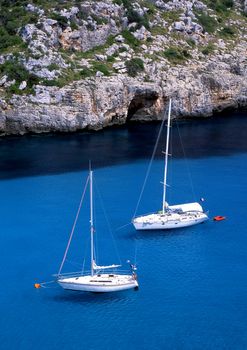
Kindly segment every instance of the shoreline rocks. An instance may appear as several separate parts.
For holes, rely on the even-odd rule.
[[[247,106],[247,83],[245,71],[241,71],[241,67],[234,71],[232,64],[226,64],[226,57],[222,64],[218,61],[210,61],[203,65],[173,67],[162,73],[156,82],[145,82],[119,75],[112,77],[98,77],[76,82],[62,88],[41,86],[36,87],[35,94],[27,96],[14,95],[7,103],[3,98],[0,102],[0,135],[51,132],[71,132],[85,129],[98,130],[111,125],[121,125],[130,120],[141,121],[158,120],[162,119],[164,109],[169,97],[173,98],[173,116],[179,118],[206,117],[229,108],[235,109]]]

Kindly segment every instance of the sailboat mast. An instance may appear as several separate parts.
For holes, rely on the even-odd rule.
[[[169,106],[167,124],[167,132],[166,143],[165,160],[164,176],[163,187],[163,200],[162,211],[163,215],[165,213],[166,199],[167,178],[168,157],[169,147],[170,126],[171,112],[171,98],[169,101]]]
[[[93,216],[93,172],[90,167],[89,173],[90,181],[90,226],[91,244],[91,276],[95,275],[94,274],[93,261],[94,263],[94,233]]]

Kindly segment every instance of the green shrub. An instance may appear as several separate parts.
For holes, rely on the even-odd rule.
[[[20,91],[22,91],[18,89],[19,85],[20,84],[16,83],[6,88],[6,92],[9,94],[20,94]]]
[[[112,2],[116,3],[114,4],[123,5],[126,10],[126,14],[129,23],[137,23],[137,27],[138,29],[142,26],[147,27],[145,28],[149,29],[149,23],[148,16],[146,13],[142,16],[139,15],[137,11],[133,8],[132,2],[129,0],[115,0]],[[149,14],[154,13],[154,7],[151,3],[148,9]]]
[[[144,71],[144,64],[142,60],[143,59],[138,58],[134,58],[130,60],[125,62],[125,65],[127,69],[127,73],[131,76],[133,77],[137,76],[137,74],[143,71]]]
[[[228,38],[233,37],[236,33],[235,29],[232,27],[225,27],[220,31],[220,35],[226,38]]]
[[[24,1],[19,1],[21,2],[16,1],[11,4],[9,1],[1,1],[0,3],[1,7],[0,16],[0,25],[4,27],[6,27],[5,28],[9,34],[16,34],[18,29],[29,23],[33,23],[37,21],[38,15],[37,14],[26,11],[25,7],[24,6]]]
[[[77,14],[77,17],[82,20],[87,20],[88,16],[89,16],[89,12],[80,10]]]
[[[61,27],[63,29],[67,28],[68,24],[67,19],[66,17],[62,16],[61,15],[56,13],[52,13],[50,17],[58,22],[58,23]]]
[[[86,67],[82,69],[79,73],[81,78],[86,78],[91,76],[95,73],[93,71]]]
[[[204,55],[208,55],[214,52],[215,48],[216,49],[214,44],[210,43],[208,45],[204,47],[201,51]]]
[[[11,47],[21,45],[23,42],[21,38],[17,35],[10,35],[3,29],[5,28],[0,28],[0,50],[2,50]]]
[[[198,22],[200,23],[203,28],[205,32],[207,32],[210,34],[214,33],[217,27],[217,21],[212,17],[203,12],[197,12],[196,14]]]
[[[73,30],[77,30],[78,28],[78,26],[76,22],[75,21],[71,21],[70,24],[71,29]]]
[[[191,56],[189,52],[185,49],[184,49],[181,51],[184,58],[187,59],[191,58]]]
[[[151,34],[155,36],[158,35],[166,35],[168,31],[167,28],[166,28],[162,26],[156,26],[152,27],[150,31],[151,31]]]
[[[140,41],[134,37],[134,35],[129,32],[129,30],[125,29],[127,30],[125,30],[121,33],[125,40],[127,44],[128,44],[133,48],[139,47],[140,45]]]
[[[75,71],[71,69],[67,69],[69,70],[64,71],[62,76],[58,77],[57,79],[47,80],[44,79],[41,83],[47,86],[56,86],[61,88],[62,87],[66,85],[75,80],[77,80],[79,79],[78,75],[79,76],[78,72],[73,72]]]
[[[186,49],[182,49],[175,47],[170,47],[164,51],[164,55],[170,62],[174,64],[178,64],[182,62],[191,57],[191,56],[187,50]]]
[[[20,23],[19,19],[15,19],[17,20],[8,21],[5,26],[5,28],[10,35],[14,35],[16,34],[19,27],[21,27],[21,23]]]
[[[191,46],[193,49],[196,45],[196,43],[194,39],[190,38],[186,39],[186,41],[190,47]]]
[[[170,61],[179,60],[183,60],[183,57],[177,48],[168,48],[168,49],[164,51],[164,56]]]
[[[61,88],[62,87],[74,81],[86,78],[94,75],[95,73],[93,69],[90,69],[86,67],[82,67],[84,68],[80,70],[70,69],[64,70],[63,75],[57,78],[58,79],[48,80],[44,79],[41,83],[47,86],[57,86]]]
[[[102,72],[105,76],[110,76],[110,73],[107,66],[105,64],[98,62],[93,62],[93,71],[96,73],[98,71]]]
[[[51,80],[46,80],[46,79],[42,81],[42,84],[46,86],[58,86],[58,80],[53,79]]]
[[[234,6],[234,4],[233,0],[208,0],[208,6],[212,9],[219,13],[226,12]]]
[[[142,2],[142,6],[148,9],[148,14],[153,15],[157,12],[157,8],[156,8],[155,4],[147,0],[143,1]]]
[[[113,55],[111,56],[107,56],[107,62],[112,63],[115,61],[115,57]]]
[[[210,34],[214,33],[217,27],[217,21],[212,17],[211,17],[205,13],[201,12],[202,13],[197,13],[197,19],[199,23],[200,23],[204,30],[204,31],[209,33]]]
[[[115,36],[111,35],[109,35],[106,42],[106,45],[109,46],[113,45],[115,42]]]
[[[25,67],[14,60],[7,60],[6,62],[1,65],[0,66],[0,73],[5,74],[7,74],[9,79],[12,80],[14,79],[21,82],[21,81],[26,80],[27,80],[29,72],[28,74],[27,70],[24,68]]]
[[[122,0],[114,0],[112,1],[114,5],[115,4],[116,4],[120,6],[123,4]]]
[[[51,63],[48,67],[47,65],[47,69],[50,71],[57,70],[60,68],[57,64],[53,63]]]
[[[163,12],[162,17],[165,20],[170,24],[174,22],[179,21],[179,19],[181,15],[182,11],[180,10],[174,10],[170,11],[167,11]]]
[[[99,25],[107,24],[108,22],[108,20],[107,19],[103,17],[99,17],[93,14],[91,14],[92,19]]]
[[[150,29],[149,22],[147,14],[145,14],[142,16],[139,15],[137,11],[132,8],[131,8],[127,10],[127,14],[128,22],[131,23],[137,23],[137,24],[136,28],[138,29],[142,27],[143,25],[146,29]]]
[[[9,80],[16,80],[15,84],[12,85],[5,90],[9,93],[17,93],[19,94],[27,92],[32,92],[32,87],[37,84],[39,83],[39,78],[35,75],[34,74],[29,72],[25,67],[14,58],[11,60],[7,60],[4,64],[0,65],[0,75],[7,75]],[[19,86],[22,81],[26,81],[27,83],[27,87],[24,91],[19,90]]]
[[[232,8],[234,5],[234,1],[232,0],[222,0],[222,2],[224,5],[225,6],[228,8]]]

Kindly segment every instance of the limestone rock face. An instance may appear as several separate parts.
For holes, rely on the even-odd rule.
[[[247,90],[246,65],[243,57],[243,62],[237,62],[230,56],[210,60],[205,64],[196,64],[185,67],[173,67],[156,77],[156,82],[144,82],[118,75],[114,77],[99,77],[73,83],[63,88],[41,86],[37,87],[34,95],[26,96],[13,96],[8,105],[4,100],[0,105],[0,134],[23,134],[29,132],[69,132],[84,129],[92,129],[97,130],[107,126],[124,123],[128,120],[158,120],[162,118],[165,106],[169,97],[172,97],[173,105],[173,117],[195,117],[210,116],[214,112],[229,108],[236,108],[242,106],[247,106]]]
[[[36,94],[27,99],[22,96],[16,96],[12,99],[10,104],[7,109],[1,109],[0,116],[0,130],[2,134],[22,134],[27,132],[74,131],[87,128],[97,130],[109,125],[118,124],[122,124],[126,122],[131,101],[136,100],[138,109],[147,106],[152,116],[157,118],[160,111],[159,102],[161,94],[161,89],[158,85],[145,83],[137,83],[131,80],[121,79],[98,78],[94,81],[82,82],[78,82],[62,89],[51,87],[40,87],[36,90]],[[133,105],[133,112],[137,106]]]
[[[180,118],[210,116],[215,112],[230,108],[239,108],[247,105],[247,49],[246,18],[242,13],[247,11],[247,0],[234,0],[234,6],[229,10],[229,16],[223,21],[213,9],[212,2],[201,0],[163,0],[123,2],[108,0],[102,1],[87,0],[74,3],[62,1],[61,6],[49,8],[28,4],[24,8],[35,15],[35,20],[18,29],[17,33],[25,45],[20,46],[20,52],[10,48],[0,55],[0,134],[22,134],[30,132],[69,132],[85,129],[98,129],[115,124],[123,124],[130,120],[157,120],[163,118],[164,110],[168,100],[172,96],[172,116]],[[213,24],[211,30],[206,30],[207,26],[201,18],[202,12]],[[20,73],[16,74],[16,63]]]
[[[112,22],[110,23],[99,27],[95,26],[94,30],[88,29],[85,26],[78,30],[73,31],[69,28],[62,32],[59,38],[59,42],[64,50],[73,49],[77,51],[87,51],[97,46],[104,45],[109,35],[114,35],[119,33],[119,29]]]

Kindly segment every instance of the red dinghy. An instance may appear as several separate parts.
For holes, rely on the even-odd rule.
[[[226,219],[226,217],[224,216],[215,216],[214,219],[214,221],[221,221]]]

